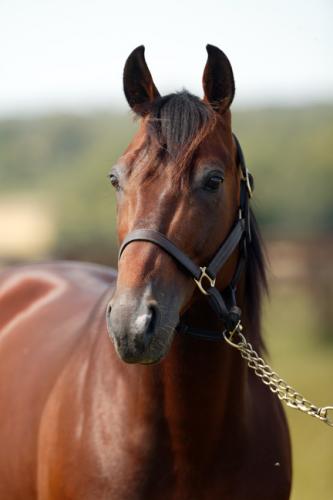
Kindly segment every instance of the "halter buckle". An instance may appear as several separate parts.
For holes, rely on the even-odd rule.
[[[249,171],[245,165],[244,168],[241,168],[241,180],[245,182],[248,193],[249,198],[252,198],[253,194],[253,190],[251,186],[249,175]]]
[[[201,273],[201,274],[198,280],[194,278],[194,280],[196,284],[200,290],[204,295],[208,295],[208,293],[204,287],[202,282],[205,277],[209,282],[210,287],[214,287],[215,285],[216,280],[215,278],[213,279],[210,277],[206,271],[206,267],[200,267]]]

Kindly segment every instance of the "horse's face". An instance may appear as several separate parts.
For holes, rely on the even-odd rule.
[[[229,106],[233,97],[234,87],[231,67],[223,53],[215,48],[209,47],[209,55],[204,75],[205,100],[201,101],[186,93],[160,98],[145,62],[142,48],[135,49],[126,63],[124,75],[125,92],[130,105],[142,118],[138,133],[118,164],[109,174],[117,193],[118,232],[120,243],[131,230],[142,228],[156,230],[164,234],[200,266],[206,264],[226,237],[235,219],[239,204],[239,176],[236,165],[236,152],[232,137]],[[160,360],[168,351],[181,314],[195,298],[196,286],[194,282],[165,251],[151,242],[133,242],[126,247],[119,262],[119,270],[116,290],[109,311],[109,330],[119,356],[126,362],[152,363]],[[218,286],[223,287],[230,280],[235,263],[231,260],[225,270]]]

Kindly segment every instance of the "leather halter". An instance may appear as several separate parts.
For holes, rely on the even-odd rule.
[[[241,175],[239,216],[230,232],[208,265],[204,267],[199,267],[169,239],[163,234],[157,231],[149,229],[137,229],[128,234],[123,241],[119,251],[119,260],[127,245],[136,241],[148,241],[158,246],[175,259],[193,278],[201,292],[208,297],[212,307],[222,321],[228,331],[233,331],[240,322],[241,312],[236,303],[236,292],[239,281],[246,262],[247,246],[251,239],[249,201],[253,192],[253,179],[246,166],[243,153],[237,137],[233,134],[237,149],[237,160]],[[239,259],[232,280],[222,293],[215,287],[216,275],[234,251],[239,245]],[[221,333],[197,329],[180,322],[177,328],[179,332],[211,340],[218,340],[222,338]]]

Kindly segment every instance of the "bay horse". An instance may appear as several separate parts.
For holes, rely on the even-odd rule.
[[[138,133],[109,175],[116,192],[118,236],[122,247],[118,271],[92,264],[58,262],[29,265],[1,271],[0,295],[0,500],[287,500],[290,494],[291,468],[289,433],[281,403],[248,369],[239,353],[222,340],[222,332],[233,313],[238,316],[241,308],[245,335],[259,352],[264,350],[260,327],[260,303],[266,283],[264,255],[260,235],[252,212],[242,215],[242,184],[251,192],[252,182],[244,168],[240,147],[232,133],[230,108],[235,90],[232,68],[225,54],[215,46],[207,45],[208,57],[203,76],[204,98],[200,99],[185,91],[161,97],[154,83],[144,57],[144,46],[138,47],[129,56],[124,69],[124,91],[130,107],[140,119]],[[204,267],[196,277],[198,267],[212,260],[218,254],[221,267],[214,279]],[[216,314],[207,299],[207,294],[215,297],[216,309],[223,306],[230,316]],[[234,281],[234,306],[231,310],[225,292]],[[239,227],[243,219],[249,226],[236,237],[232,227]],[[213,336],[219,331],[219,342],[207,341]],[[222,260],[219,248],[229,246]],[[246,256],[241,248],[246,239]],[[191,268],[196,281],[189,276]]]

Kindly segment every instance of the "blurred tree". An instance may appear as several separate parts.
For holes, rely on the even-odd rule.
[[[15,197],[27,192],[34,195],[52,210],[58,233],[55,245],[50,251],[51,256],[84,258],[106,262],[109,258],[111,248],[115,249],[114,237],[115,217],[113,192],[108,185],[106,174],[122,152],[132,137],[136,126],[129,114],[98,113],[82,115],[63,115],[23,120],[9,120],[0,122],[0,193],[12,193]],[[333,159],[331,153],[333,133],[333,106],[307,108],[234,111],[234,128],[243,147],[249,168],[254,173],[256,186],[255,196],[253,202],[261,225],[268,236],[276,238],[283,237],[312,237],[316,235],[331,233],[333,224],[333,203],[331,193],[333,182]]]

